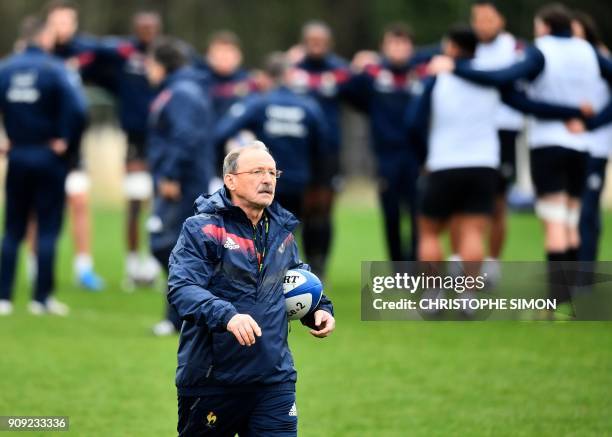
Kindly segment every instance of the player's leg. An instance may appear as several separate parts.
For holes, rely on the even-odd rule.
[[[254,406],[255,400],[255,393],[233,393],[224,394],[220,393],[201,396],[178,396],[178,422],[177,429],[179,437],[208,436],[232,437],[248,423],[248,417]]]
[[[257,401],[249,417],[248,424],[239,431],[239,437],[261,437],[265,436],[278,437],[293,437],[297,436],[298,411],[296,404],[296,397],[294,391],[263,391],[256,394]]]
[[[449,192],[452,198],[452,187],[447,186],[449,171],[439,171],[423,176],[419,184],[420,196],[420,212],[418,220],[419,243],[418,246],[418,261],[442,261],[444,256],[440,235],[444,230],[451,216],[453,204],[448,196]]]
[[[531,172],[536,194],[535,213],[544,225],[544,241],[547,263],[549,295],[552,299],[556,299],[558,305],[570,302],[571,296],[564,272],[569,246],[568,220],[569,216],[568,203],[568,186],[567,149],[555,146],[531,149]]]
[[[581,211],[579,223],[580,245],[578,261],[595,261],[597,257],[599,242],[601,231],[601,195],[603,190],[606,174],[607,159],[590,157],[588,164],[586,186],[581,199]]]
[[[403,165],[400,168],[402,178],[400,180],[400,204],[407,213],[410,221],[410,235],[408,243],[408,250],[403,252],[403,260],[411,261],[415,261],[417,257],[419,237],[418,218],[418,210],[419,206],[418,199],[418,183],[420,167],[418,159],[411,157],[402,160]],[[406,244],[402,241],[402,247]]]
[[[66,191],[69,211],[70,215],[71,231],[75,250],[74,267],[75,275],[80,286],[88,290],[97,291],[102,289],[104,285],[102,279],[95,273],[94,269],[93,258],[91,254],[91,219],[89,209],[89,192],[90,184],[89,177],[83,169],[74,169],[68,175],[66,182]]]
[[[35,314],[47,312],[59,315],[67,315],[68,307],[51,297],[55,283],[55,277],[54,273],[57,241],[61,230],[64,211],[65,193],[66,165],[60,157],[52,156],[50,162],[38,171],[40,175],[35,197],[35,210],[37,225],[38,272],[34,289],[33,301],[30,307],[30,311]]]
[[[421,261],[442,261],[444,257],[444,253],[440,239],[440,236],[444,229],[444,222],[434,219],[429,218],[421,215],[418,220],[420,239],[418,249],[418,259]]]
[[[490,224],[490,216],[479,214],[461,214],[456,217],[458,230],[460,235],[459,240],[458,253],[464,263],[468,264],[475,265],[483,261],[485,255],[484,242],[485,236]],[[478,273],[478,271],[470,273]]]
[[[306,258],[314,273],[320,278],[325,278],[327,261],[331,247],[333,235],[333,229],[332,216],[335,193],[341,183],[339,174],[340,166],[339,155],[326,157],[324,167],[322,171],[324,175],[333,175],[325,178],[326,180],[318,182],[310,188],[305,196],[304,209],[303,232],[304,240],[303,245]]]
[[[124,182],[124,190],[127,200],[126,232],[127,248],[128,252],[125,267],[126,276],[131,283],[150,282],[150,276],[155,272],[148,272],[147,265],[151,263],[147,259],[151,257],[147,254],[144,261],[141,260],[139,251],[140,245],[140,217],[144,204],[151,199],[153,192],[153,183],[147,167],[146,158],[145,139],[139,136],[128,133],[128,146],[126,158],[126,174]]]
[[[500,155],[501,159],[496,196],[489,236],[489,256],[494,260],[498,260],[501,256],[507,232],[507,207],[506,196],[510,185],[514,182],[516,175],[516,140],[518,135],[518,131],[506,130],[500,130],[498,133],[500,145]]]
[[[402,252],[400,212],[400,194],[401,187],[395,185],[391,175],[381,175],[379,178],[379,197],[383,213],[384,225],[389,259],[392,261],[402,261],[403,257]]]
[[[578,261],[580,243],[579,222],[581,212],[581,198],[585,191],[587,176],[587,170],[589,157],[587,153],[568,150],[566,162],[567,170],[567,186],[566,190],[568,195],[568,216],[567,220],[568,232],[568,247],[566,257],[567,261]]]
[[[19,246],[25,234],[28,220],[33,204],[33,191],[37,175],[32,173],[28,167],[23,155],[25,151],[11,150],[9,157],[5,188],[4,227],[4,234],[2,242],[2,252],[0,262],[0,315],[9,315],[12,311],[12,306],[10,302],[12,298]]]

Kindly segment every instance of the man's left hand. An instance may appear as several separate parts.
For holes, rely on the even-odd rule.
[[[314,321],[315,325],[319,330],[311,329],[310,332],[314,337],[323,338],[329,336],[335,328],[335,320],[333,316],[328,312],[323,310],[317,310],[314,314]]]

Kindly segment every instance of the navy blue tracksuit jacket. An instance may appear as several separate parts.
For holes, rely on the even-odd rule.
[[[33,298],[44,304],[53,287],[53,267],[55,252],[55,244],[61,228],[64,202],[64,184],[68,166],[66,157],[56,155],[49,146],[53,139],[64,139],[68,144],[76,131],[82,129],[86,114],[85,105],[77,85],[71,79],[71,75],[60,61],[35,46],[30,46],[22,53],[14,55],[4,62],[0,68],[0,109],[11,148],[8,155],[8,169],[6,183],[5,227],[0,268],[0,299],[11,299],[18,247],[25,234],[27,223],[32,214],[36,215],[38,230],[38,271]]]
[[[179,396],[198,396],[218,390],[224,392],[229,389],[240,391],[259,390],[275,387],[295,389],[296,373],[288,344],[288,325],[282,286],[286,272],[292,268],[308,268],[300,262],[293,232],[298,223],[294,216],[274,202],[265,212],[269,220],[269,231],[263,263],[260,270],[255,250],[253,225],[241,209],[232,205],[224,187],[213,194],[200,197],[196,202],[196,214],[185,222],[178,241],[171,255],[170,264],[168,300],[184,321],[180,337],[176,382]],[[261,328],[263,334],[252,347],[242,347],[226,328],[228,321],[239,312],[251,315]],[[332,303],[323,295],[318,308],[333,313]],[[314,320],[312,314],[301,322],[312,327]]]
[[[314,100],[297,95],[286,87],[281,87],[262,95],[253,96],[242,103],[242,107],[235,108],[216,126],[215,141],[219,145],[245,128],[253,132],[256,138],[264,142],[269,149],[277,164],[277,168],[284,172],[277,184],[276,191],[280,194],[302,194],[313,177],[312,169],[320,158],[322,151],[326,150],[328,142],[328,129],[321,109]],[[321,173],[316,176],[322,177]]]
[[[189,67],[184,67],[173,73],[161,84],[161,90],[152,104],[149,119],[148,142],[148,161],[156,188],[159,181],[163,179],[179,182],[181,189],[181,199],[177,201],[166,200],[156,195],[153,214],[161,220],[162,227],[151,234],[151,244],[153,250],[172,248],[176,242],[183,221],[191,215],[193,202],[197,196],[206,191],[212,174],[212,164],[209,157],[212,137],[212,112],[209,98],[204,92],[199,81],[201,73]]]

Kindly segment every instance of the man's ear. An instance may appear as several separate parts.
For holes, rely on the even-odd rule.
[[[233,175],[229,174],[225,174],[227,175],[224,175],[224,183],[229,190],[232,191],[235,189],[235,181]]]

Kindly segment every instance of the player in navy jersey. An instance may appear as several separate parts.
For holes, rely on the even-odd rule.
[[[411,99],[413,88],[420,86],[419,78],[428,57],[428,53],[414,53],[411,32],[404,23],[394,23],[387,27],[383,36],[380,55],[361,52],[356,55],[352,63],[353,74],[346,88],[347,99],[357,109],[367,114],[370,124],[370,142],[377,161],[377,172],[379,183],[379,194],[385,221],[385,232],[390,259],[394,261],[414,260],[416,255],[417,236],[416,215],[416,182],[422,158],[412,144],[406,144],[406,135],[403,121],[407,106]],[[401,218],[406,215],[409,217],[411,226],[410,242],[404,242],[400,230]]]
[[[71,148],[70,169],[66,182],[66,189],[71,218],[73,241],[75,248],[74,270],[77,281],[83,288],[94,291],[102,289],[104,285],[103,281],[94,271],[93,258],[91,254],[91,223],[89,203],[89,194],[90,182],[82,161],[80,151],[83,129],[80,133],[76,133],[71,140],[75,145]],[[69,1],[55,0],[48,4],[46,10],[47,21],[56,38],[56,43],[52,53],[64,61],[68,66],[78,73],[83,81],[93,80],[97,73],[92,64],[94,57],[95,39],[78,33],[79,19],[76,6]]]
[[[304,207],[304,249],[307,260],[318,277],[324,276],[332,241],[332,208],[334,200],[334,193],[338,189],[340,172],[341,123],[340,116],[341,99],[350,76],[350,70],[346,62],[332,52],[332,32],[328,25],[319,21],[313,21],[305,24],[302,29],[302,39],[303,57],[294,66],[290,74],[290,87],[293,91],[313,97],[321,107],[328,125],[329,135],[328,149],[317,159],[326,166],[322,174],[334,176],[324,179],[315,179],[308,190]]]
[[[242,67],[242,61],[243,57],[240,40],[235,33],[227,30],[221,30],[214,33],[209,39],[206,53],[204,70],[209,74],[209,90],[212,100],[214,117],[216,121],[224,117],[234,104],[259,91],[260,86],[253,75]],[[214,169],[221,168],[221,161],[227,152],[222,144],[213,149],[214,156],[211,162],[215,164]],[[217,187],[212,187],[211,192],[216,191]],[[218,178],[217,183],[222,179]]]
[[[266,69],[273,85],[270,90],[238,104],[218,124],[215,134],[215,142],[222,144],[242,130],[246,129],[254,134],[256,138],[265,143],[273,154],[279,167],[283,172],[283,178],[279,180],[276,190],[276,198],[282,205],[300,219],[304,212],[303,206],[305,190],[314,178],[321,175],[321,163],[316,159],[327,148],[328,131],[322,110],[315,100],[309,97],[297,94],[287,87],[289,66],[285,54],[273,53],[267,58]]]
[[[147,80],[145,62],[147,52],[155,40],[162,32],[161,16],[155,11],[143,10],[134,14],[132,18],[133,35],[128,37],[109,37],[102,39],[96,47],[94,64],[108,74],[108,81],[99,84],[116,97],[117,113],[121,127],[127,138],[127,146],[125,166],[124,192],[127,199],[126,241],[128,253],[125,262],[125,271],[128,286],[151,282],[158,275],[159,267],[151,255],[140,253],[139,229],[140,217],[144,203],[150,199],[152,194],[152,183],[147,164],[146,149],[147,123],[150,106],[156,91]]]

